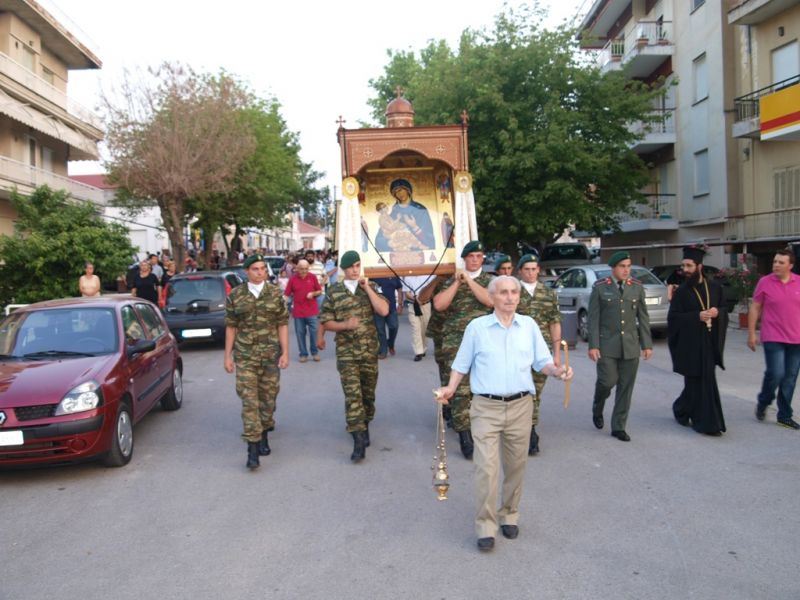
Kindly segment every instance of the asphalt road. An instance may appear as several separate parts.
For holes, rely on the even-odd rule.
[[[283,374],[271,454],[257,472],[247,472],[233,377],[223,372],[221,348],[206,346],[185,347],[185,402],[175,414],[155,410],[137,427],[134,458],[126,468],[109,469],[93,464],[0,474],[0,600],[68,598],[96,599],[405,598],[684,599],[784,599],[800,597],[797,563],[799,524],[794,503],[800,495],[800,433],[776,426],[774,407],[763,424],[754,420],[753,409],[764,358],[745,349],[743,332],[731,330],[727,351],[728,370],[719,376],[728,431],[721,439],[699,435],[674,423],[669,406],[681,387],[681,379],[672,373],[664,341],[657,341],[655,358],[641,365],[628,430],[633,442],[625,444],[592,427],[590,406],[595,374],[582,343],[570,354],[576,374],[570,408],[563,408],[563,384],[551,379],[545,389],[540,430],[542,454],[529,460],[518,540],[498,539],[494,553],[480,554],[475,547],[471,464],[459,455],[456,434],[448,432],[451,485],[449,501],[437,503],[431,484],[435,413],[430,391],[437,383],[432,357],[413,363],[403,317],[397,355],[380,363],[377,417],[371,428],[372,445],[363,464],[350,464],[351,439],[344,430],[343,402],[330,343],[321,363],[292,364]]]

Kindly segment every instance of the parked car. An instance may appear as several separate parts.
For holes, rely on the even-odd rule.
[[[101,457],[107,466],[121,466],[130,462],[134,449],[134,426],[157,404],[170,411],[180,409],[183,400],[182,373],[183,366],[176,342],[157,306],[145,300],[121,294],[116,296],[56,300],[29,305],[18,309],[0,323],[0,467],[72,462]]]
[[[276,283],[279,271],[272,268],[270,258],[274,258],[272,257],[265,257],[266,261],[268,281],[271,283]],[[247,281],[247,272],[243,265],[244,264],[235,264],[227,267],[227,270],[234,270],[241,280],[245,282]],[[275,258],[281,258],[283,261],[282,257],[274,257]]]
[[[558,277],[553,286],[558,298],[560,310],[574,310],[577,314],[578,334],[584,341],[588,341],[588,314],[589,300],[592,288],[597,280],[610,277],[612,270],[608,265],[586,265],[571,268]],[[667,326],[667,315],[669,304],[666,285],[647,269],[640,266],[633,266],[630,275],[644,285],[651,330],[659,333],[665,331]]]
[[[164,311],[169,329],[179,342],[193,340],[224,342],[225,332],[225,307],[226,299],[232,289],[244,282],[235,267],[216,271],[205,271],[175,275],[168,283],[165,290],[165,302]]]
[[[703,264],[703,271],[707,276],[713,279],[722,285],[723,291],[723,296],[728,313],[732,313],[738,302],[735,291],[728,280],[717,267]],[[652,267],[652,272],[662,281],[667,284],[680,284],[683,280],[681,273],[681,265],[660,265]]]
[[[585,244],[581,243],[558,243],[548,245],[543,249],[540,258],[540,272],[539,279],[549,285],[555,279],[570,267],[592,263],[595,258],[593,254]]]
[[[485,253],[484,260],[482,267],[482,272],[494,275],[496,274],[495,267],[496,263],[502,256],[506,256],[505,252],[496,251]]]

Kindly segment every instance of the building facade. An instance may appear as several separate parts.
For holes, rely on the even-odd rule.
[[[12,234],[16,215],[8,200],[13,189],[28,195],[38,186],[46,184],[52,188],[66,190],[73,198],[102,205],[104,198],[102,190],[67,177],[67,161],[99,159],[97,144],[103,137],[102,124],[97,116],[68,97],[67,90],[69,71],[77,69],[100,69],[100,59],[64,25],[35,2],[23,0],[0,0],[0,234]]]

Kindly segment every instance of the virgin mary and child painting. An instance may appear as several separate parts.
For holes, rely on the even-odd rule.
[[[432,222],[427,207],[413,199],[413,189],[411,183],[405,179],[399,178],[392,181],[389,191],[395,202],[391,207],[381,201],[375,207],[378,213],[378,221],[379,229],[375,238],[375,247],[380,252],[411,252],[435,249],[436,244]]]

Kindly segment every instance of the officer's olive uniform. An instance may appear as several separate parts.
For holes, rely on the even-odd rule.
[[[274,417],[280,377],[278,362],[281,352],[278,330],[279,326],[288,324],[288,311],[279,288],[266,282],[258,298],[252,295],[246,283],[233,288],[227,299],[225,325],[237,329],[234,345],[234,359],[236,366],[236,392],[242,401],[243,439],[248,442],[259,442],[263,432],[274,428]]]
[[[597,378],[592,412],[596,416],[602,415],[605,402],[609,396],[612,388],[616,386],[615,402],[611,423],[611,431],[624,431],[629,411],[641,350],[653,348],[644,288],[640,282],[632,278],[623,283],[621,292],[617,281],[610,277],[596,282],[590,295],[588,322],[589,332],[589,349],[599,349],[601,356],[597,363]]]
[[[341,281],[328,286],[321,309],[319,320],[323,324],[329,321],[345,321],[354,316],[360,320],[356,330],[335,331],[337,365],[344,394],[347,431],[351,433],[365,430],[375,414],[375,392],[378,376],[378,335],[373,318],[373,308],[367,293],[358,285],[353,295]],[[386,300],[379,292],[377,285],[371,282],[369,284],[379,297]]]

